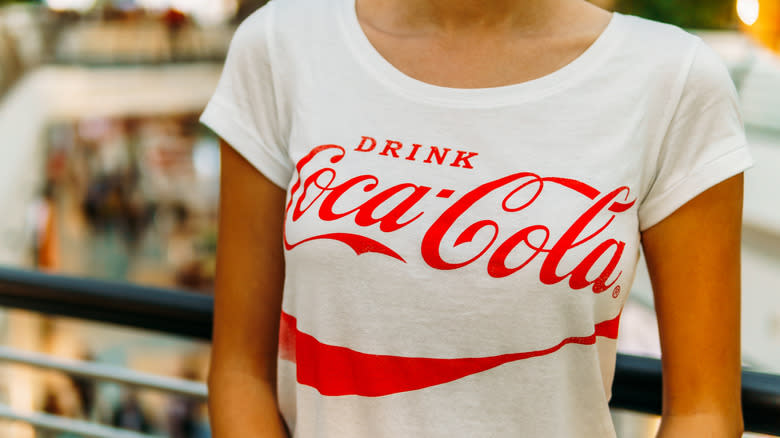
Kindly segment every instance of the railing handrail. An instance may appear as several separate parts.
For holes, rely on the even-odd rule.
[[[4,268],[0,268],[0,305],[51,314],[159,331],[164,333],[206,340],[210,340],[214,298],[196,293],[98,280],[46,274],[38,272]],[[618,354],[611,403],[611,407],[658,415],[661,411],[661,365],[659,360]],[[752,432],[780,435],[780,376],[743,370],[742,377],[742,395],[745,429]]]
[[[137,285],[126,283],[48,274],[32,271],[0,267],[0,306],[16,308],[50,314],[77,318],[163,332],[168,334],[207,340],[211,339],[213,308],[213,297],[190,292]]]
[[[18,364],[36,368],[59,371],[74,376],[122,384],[128,386],[155,390],[170,394],[176,394],[201,401],[207,401],[207,387],[204,383],[177,378],[139,372],[122,367],[100,363],[54,357],[49,355],[0,346],[0,362]]]
[[[5,405],[0,404],[0,419],[16,421],[20,421],[33,426],[39,430],[77,434],[82,437],[89,438],[162,438],[157,435],[151,435],[113,427],[97,424],[92,422],[42,413],[32,413],[16,411]]]

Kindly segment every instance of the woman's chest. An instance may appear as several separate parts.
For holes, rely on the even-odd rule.
[[[303,251],[310,244],[313,258],[325,241],[350,247],[358,257],[371,252],[415,268],[441,271],[477,270],[487,278],[498,279],[532,271],[540,284],[564,283],[575,290],[587,289],[597,294],[616,286],[622,265],[630,266],[638,248],[637,209],[641,199],[641,161],[637,150],[620,132],[590,130],[590,136],[582,135],[583,126],[570,126],[568,136],[555,126],[540,127],[531,121],[506,125],[502,133],[497,126],[453,124],[445,127],[418,120],[404,127],[404,124],[377,124],[369,114],[364,120],[342,125],[334,122],[330,128],[313,122],[314,129],[299,134],[291,148],[297,168],[290,188],[285,232],[288,251]],[[336,130],[333,125],[349,126],[349,129]]]
[[[341,309],[332,315],[316,314],[330,324],[347,314],[360,316],[360,329],[372,334],[365,339],[384,339],[382,333],[405,333],[424,320],[431,339],[447,339],[446,346],[469,334],[462,318],[477,318],[491,330],[512,327],[512,339],[523,339],[528,350],[560,341],[563,337],[591,333],[595,324],[617,316],[632,283],[639,250],[637,210],[643,194],[644,143],[637,142],[637,129],[593,122],[602,117],[575,112],[553,118],[549,107],[477,111],[414,109],[390,111],[381,100],[368,99],[363,106],[328,112],[323,106],[300,117],[290,141],[290,153],[296,169],[289,186],[284,236],[291,301],[307,306]],[[485,349],[477,348],[467,354],[506,352],[505,338]],[[625,123],[641,128],[641,120],[624,116]],[[561,331],[544,332],[552,320]]]

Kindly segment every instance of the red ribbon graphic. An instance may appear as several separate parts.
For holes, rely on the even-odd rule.
[[[282,312],[280,331],[280,357],[296,363],[297,381],[301,384],[313,387],[323,395],[330,396],[357,395],[375,397],[416,390],[446,383],[511,362],[552,354],[568,344],[594,345],[597,337],[617,339],[620,314],[612,319],[595,324],[593,333],[587,336],[566,338],[554,346],[540,350],[482,357],[448,359],[367,354],[345,347],[321,343],[314,337],[297,329],[297,318]]]

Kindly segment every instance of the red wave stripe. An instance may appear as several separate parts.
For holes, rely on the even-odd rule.
[[[313,387],[326,396],[357,395],[375,397],[416,390],[449,382],[511,362],[552,354],[568,344],[593,345],[598,336],[617,340],[620,314],[612,319],[595,324],[593,334],[582,337],[570,337],[547,349],[485,357],[447,359],[366,354],[344,347],[322,343],[312,336],[297,329],[297,318],[282,312],[280,331],[280,358],[296,362],[297,381],[301,384]]]

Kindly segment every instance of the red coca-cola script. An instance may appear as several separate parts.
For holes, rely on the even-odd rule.
[[[437,189],[409,181],[383,188],[379,177],[369,173],[340,179],[336,167],[346,156],[346,148],[335,144],[326,144],[314,148],[296,164],[297,178],[290,190],[285,223],[296,222],[306,215],[316,215],[322,221],[350,221],[359,228],[376,227],[384,233],[403,232],[405,227],[427,216],[423,200],[433,196],[452,203],[436,217],[427,218],[430,224],[424,234],[407,235],[403,238],[419,240],[419,249],[423,260],[429,267],[441,270],[455,270],[471,264],[480,259],[487,259],[487,275],[496,278],[506,277],[522,269],[538,257],[543,257],[539,274],[540,283],[551,285],[566,280],[573,290],[589,288],[596,294],[611,288],[619,279],[623,271],[615,272],[625,247],[625,242],[610,238],[597,239],[611,224],[617,215],[630,209],[637,201],[630,198],[630,187],[623,186],[604,192],[575,179],[539,175],[529,171],[518,172],[482,183],[456,198],[452,189]],[[500,190],[510,190],[495,210],[507,214],[519,214],[535,203],[548,185],[559,186],[589,200],[589,205],[557,239],[545,224],[537,224],[514,230],[508,238],[498,241],[500,226],[496,219],[482,219],[467,225],[451,245],[457,247],[473,240],[478,233],[492,235],[486,244],[461,260],[445,260],[445,235],[452,232],[457,221],[476,208],[475,204]],[[307,242],[323,239],[338,241],[347,245],[359,255],[369,252],[383,254],[405,263],[406,259],[387,243],[355,232],[340,232],[315,235],[291,243],[285,230],[284,243],[287,250],[291,250]],[[588,242],[594,247],[573,268],[559,273],[561,261],[568,252]],[[336,211],[336,202],[349,200],[351,191],[370,194],[368,199],[342,211]],[[531,250],[530,256],[515,266],[508,265],[509,254],[520,245]],[[590,272],[601,257],[609,257],[608,265],[595,274]],[[321,154],[327,158],[327,165],[312,169],[307,168]],[[601,226],[593,223],[597,216],[604,217],[603,212],[610,214]],[[586,234],[584,230],[595,227],[595,231]]]

